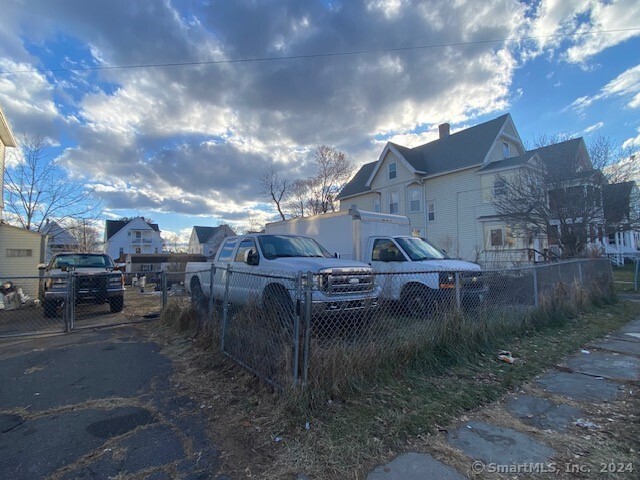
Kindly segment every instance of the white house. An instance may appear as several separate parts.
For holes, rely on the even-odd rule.
[[[105,227],[105,236],[104,251],[115,260],[116,260],[128,254],[155,254],[162,253],[163,247],[163,242],[158,225],[147,223],[141,216],[127,221],[121,221],[107,220]]]
[[[194,226],[189,240],[188,253],[193,254],[198,254],[205,255],[208,259],[213,258],[219,246],[226,237],[235,235],[234,231],[227,225],[221,225],[217,227]]]
[[[338,196],[341,210],[352,208],[405,215],[410,219],[414,235],[424,237],[453,256],[487,264],[501,262],[523,262],[540,259],[542,253],[548,246],[548,238],[533,235],[516,237],[504,220],[497,215],[491,199],[500,193],[500,184],[506,172],[524,167],[528,164],[541,161],[550,168],[561,168],[568,164],[589,170],[593,168],[583,140],[578,138],[530,151],[526,151],[510,114],[505,114],[495,119],[451,134],[449,124],[439,125],[439,139],[410,149],[388,141],[377,161],[363,165]],[[602,238],[603,230],[593,233]]]
[[[77,251],[79,245],[77,239],[70,234],[68,230],[61,226],[55,221],[50,221],[48,218],[44,227],[39,231],[46,236],[45,260],[49,261],[54,254],[60,252]]]

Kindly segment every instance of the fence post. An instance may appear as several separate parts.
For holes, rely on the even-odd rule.
[[[162,305],[163,311],[166,307],[168,302],[168,291],[167,272],[163,270],[161,273],[162,298]]]
[[[224,352],[225,350],[225,339],[226,331],[228,316],[228,297],[229,289],[230,277],[232,273],[230,264],[228,264],[226,268],[226,277],[224,293],[223,298],[223,312],[221,330],[220,337],[220,341],[221,351]]]
[[[312,294],[313,276],[312,272],[308,271],[306,276],[305,295],[305,333],[303,357],[303,385],[306,385],[308,380],[308,375],[310,351],[311,321],[311,312]]]
[[[302,294],[302,271],[298,271],[296,283],[296,299],[297,311],[294,316],[293,334],[294,346],[293,371],[293,384],[295,387],[298,383],[299,377],[300,335],[300,319],[303,314],[302,307],[303,307]],[[306,312],[306,302],[304,302],[305,310]]]
[[[583,285],[584,281],[583,276],[582,263],[581,259],[578,263],[578,271],[579,281],[580,285]]]
[[[214,301],[214,284],[215,270],[215,266],[213,263],[211,264],[210,275],[209,295],[208,310],[208,316],[212,325],[213,323]]]
[[[75,319],[75,282],[76,278],[73,271],[67,271],[67,285],[66,295],[64,303],[63,315],[65,326],[65,331],[70,332],[74,329]]]
[[[460,272],[455,272],[455,288],[456,306],[458,310],[461,310],[461,287],[460,276]]]
[[[532,269],[533,275],[533,286],[534,302],[534,306],[538,307],[539,301],[538,280],[538,268],[534,266]]]
[[[639,287],[639,283],[640,265],[640,259],[636,259],[635,264],[634,286],[634,290],[638,292]]]

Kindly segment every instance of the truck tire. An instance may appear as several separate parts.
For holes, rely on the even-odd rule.
[[[270,319],[280,319],[284,325],[293,325],[294,317],[294,306],[290,296],[284,288],[285,287],[279,286],[268,286],[263,293],[263,308],[265,312]]]
[[[57,316],[57,302],[50,300],[45,299],[44,301],[43,299],[43,314],[44,318],[53,318]]]
[[[191,280],[191,297],[192,305],[196,308],[202,310],[206,308],[206,299],[203,291],[199,281],[196,277]]]
[[[435,306],[434,292],[426,286],[415,284],[413,285],[409,285],[402,291],[401,299],[402,305],[409,316],[417,318],[425,318],[434,311],[436,304]]]
[[[110,299],[109,298],[110,312],[112,313],[116,313],[122,311],[124,305],[123,298],[121,297],[115,297]]]

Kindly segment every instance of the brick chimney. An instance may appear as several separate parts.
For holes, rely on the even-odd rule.
[[[439,125],[439,139],[443,139],[449,136],[450,134],[450,124],[448,123],[444,123]]]

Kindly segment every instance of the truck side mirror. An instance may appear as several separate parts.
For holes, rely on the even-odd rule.
[[[40,270],[45,270],[47,266],[45,263],[41,263],[37,265],[37,269]]]
[[[259,256],[257,252],[253,249],[248,249],[244,254],[244,262],[248,265],[253,265],[251,266],[259,265]]]

